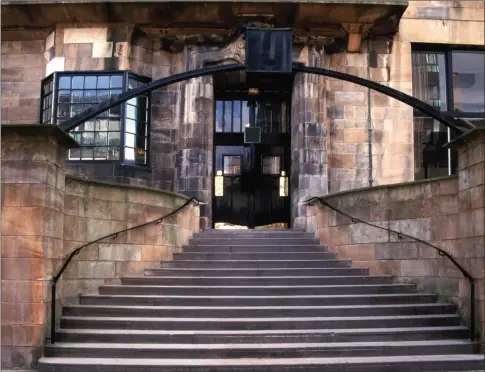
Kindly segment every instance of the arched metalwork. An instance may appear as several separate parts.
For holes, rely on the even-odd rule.
[[[113,97],[96,105],[73,117],[58,126],[63,130],[69,131],[86,121],[115,106],[127,101],[140,95],[171,84],[198,77],[220,73],[243,70],[246,68],[244,64],[230,64],[217,66],[207,67],[165,77],[116,96]],[[293,72],[298,72],[307,73],[325,76],[342,80],[357,84],[376,91],[396,99],[428,115],[448,127],[455,129],[460,133],[473,128],[471,124],[465,121],[446,117],[437,110],[428,104],[407,94],[379,83],[352,75],[341,72],[320,68],[308,67],[295,63],[293,66]]]
[[[126,92],[115,96],[98,104],[67,120],[58,126],[65,131],[70,131],[84,122],[93,118],[103,112],[111,108],[138,96],[165,86],[193,78],[219,73],[235,71],[246,69],[243,64],[232,64],[228,65],[212,66],[177,74],[162,78]]]
[[[433,107],[430,105],[418,99],[400,91],[376,82],[341,72],[320,68],[308,67],[294,63],[293,70],[295,72],[300,72],[326,76],[346,81],[360,85],[396,99],[410,106],[440,122],[446,126],[454,129],[459,132],[463,132],[467,129],[471,129],[474,127],[471,124],[465,121],[446,117]]]

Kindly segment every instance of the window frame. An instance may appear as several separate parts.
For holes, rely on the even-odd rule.
[[[108,76],[117,75],[122,77],[122,87],[120,88],[122,93],[127,92],[130,78],[138,81],[144,84],[151,82],[151,78],[136,73],[129,70],[78,70],[76,71],[58,71],[53,73],[41,80],[40,99],[39,122],[43,124],[58,125],[57,115],[60,77],[65,76]],[[80,159],[70,160],[68,156],[66,158],[67,163],[86,164],[118,164],[125,166],[144,168],[150,168],[151,164],[150,153],[151,155],[151,124],[152,114],[151,110],[152,100],[151,92],[143,94],[147,97],[148,106],[147,111],[147,128],[146,139],[147,143],[146,156],[146,162],[143,164],[136,164],[136,157],[134,161],[129,161],[125,159],[125,145],[126,123],[126,102],[120,104],[120,157],[118,160],[97,160],[93,159],[85,160]],[[53,85],[52,92],[51,119],[46,122],[43,121],[44,85],[51,80]]]
[[[423,43],[412,43],[411,48],[411,57],[415,53],[439,53],[444,55],[445,67],[446,91],[445,89],[446,99],[446,110],[444,111],[438,109],[444,116],[452,118],[473,119],[481,119],[485,118],[485,110],[482,112],[463,112],[455,110],[453,76],[453,52],[465,52],[485,54],[485,48],[480,46]],[[458,171],[457,166],[457,162],[455,154],[453,154],[451,149],[448,149],[448,174],[453,175]],[[415,109],[413,109],[413,119],[420,118],[431,119],[429,116]],[[455,130],[448,128],[446,132],[449,139],[456,135]],[[428,179],[427,172],[427,166],[424,169],[424,179]],[[411,68],[413,72],[414,66],[412,63],[413,59],[411,58]],[[418,166],[423,167],[423,163]],[[416,143],[414,147],[416,151]]]

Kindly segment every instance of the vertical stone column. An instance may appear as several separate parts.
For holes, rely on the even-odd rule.
[[[327,156],[327,133],[324,121],[324,78],[320,76],[299,73],[295,78],[292,100],[291,127],[291,146],[292,150],[291,171],[291,189],[292,219],[294,228],[301,228],[305,226],[306,206],[301,203],[312,196],[319,196],[328,193]],[[310,67],[324,67],[324,58],[323,49],[319,51],[312,47],[305,46],[300,53],[299,61]]]
[[[79,146],[74,140],[55,126],[47,125],[8,125],[2,127],[1,181],[2,187],[2,268],[1,276],[2,292],[2,369],[27,369],[34,368],[37,360],[41,355],[48,321],[50,279],[62,256],[63,248],[63,229],[66,149]]]
[[[201,207],[200,214],[201,219],[200,224],[201,229],[211,228],[211,210],[213,159],[213,107],[214,103],[213,96],[213,76],[205,76],[186,81],[182,88],[183,108],[179,133],[179,149],[176,159],[178,174],[177,191],[186,195],[193,196],[208,204]],[[198,57],[199,51],[196,46],[189,46],[185,57],[186,71],[202,67]]]
[[[466,257],[464,264],[474,278],[476,283],[475,293],[476,299],[475,305],[476,315],[476,329],[481,333],[482,350],[484,349],[485,325],[485,199],[485,129],[476,129],[466,133],[454,141],[451,145],[456,147],[458,154],[459,189],[458,193],[459,207],[459,215],[458,228],[460,249],[465,251],[462,257]],[[462,307],[469,308],[469,288],[467,280],[463,280],[459,287],[459,295]],[[464,314],[469,314],[469,311],[463,311]]]

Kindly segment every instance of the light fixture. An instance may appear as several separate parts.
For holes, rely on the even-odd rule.
[[[282,197],[287,197],[288,195],[288,178],[285,171],[281,171],[281,174],[279,178],[279,196]]]
[[[251,95],[258,95],[259,93],[259,89],[257,88],[249,88],[248,90],[248,94]]]
[[[216,171],[215,182],[215,195],[216,197],[220,197],[223,196],[224,186],[224,179],[222,170],[218,170]]]

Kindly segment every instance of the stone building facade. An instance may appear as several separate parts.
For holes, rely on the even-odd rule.
[[[35,364],[47,330],[50,280],[62,257],[84,242],[149,219],[181,203],[188,196],[195,196],[205,204],[188,211],[184,217],[144,236],[133,235],[97,247],[94,253],[80,258],[61,293],[62,301],[122,275],[151,265],[177,251],[194,230],[212,228],[216,222],[228,222],[252,227],[281,223],[315,232],[331,249],[382,274],[399,275],[464,303],[465,293],[462,282],[412,244],[402,243],[410,254],[392,252],[399,243],[358,230],[356,239],[347,221],[328,221],[327,211],[309,208],[304,202],[313,196],[323,196],[381,223],[403,219],[402,228],[411,228],[451,250],[466,249],[455,254],[466,261],[479,282],[477,291],[484,291],[484,245],[483,164],[485,7],[483,1],[413,1],[401,0],[288,2],[127,2],[8,0],[2,2],[1,123],[9,128],[2,140],[2,355],[2,367],[26,369]],[[476,127],[473,150],[442,146],[459,135],[401,102],[360,85],[328,77],[297,73],[285,84],[276,79],[258,89],[260,95],[250,96],[244,72],[203,76],[174,83],[127,102],[69,132],[82,148],[78,148],[61,133],[36,128],[30,135],[27,125],[44,124],[56,125],[100,101],[158,79],[210,66],[246,62],[245,30],[252,27],[266,30],[292,29],[291,60],[309,67],[326,68],[371,80],[419,98],[452,117],[465,119]],[[262,128],[267,147],[245,143],[242,137],[247,125]],[[360,194],[371,194],[371,205],[385,194],[387,209],[363,209]],[[384,186],[458,174],[453,178],[414,185]],[[477,304],[483,343],[484,297],[479,296]],[[435,283],[445,276],[452,276],[453,292]],[[223,197],[218,196],[218,172],[222,172]],[[444,220],[450,235],[438,235]],[[231,194],[232,182],[240,182],[238,193]],[[42,217],[50,216],[46,224],[32,227]],[[278,183],[286,177],[289,186],[282,191]],[[425,188],[432,190],[423,198],[415,195]],[[232,181],[246,172],[249,181]],[[263,201],[272,213],[256,208]],[[429,275],[426,264],[432,265],[436,275]],[[66,157],[58,148],[71,147]],[[260,193],[265,186],[277,193]],[[453,191],[440,192],[442,183]],[[228,202],[232,194],[241,203]],[[415,266],[424,257],[431,261]],[[260,167],[266,178],[257,176]]]

